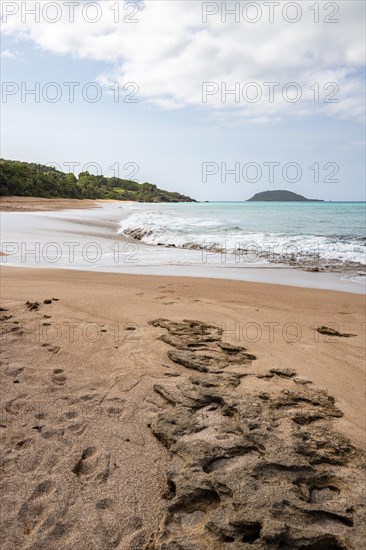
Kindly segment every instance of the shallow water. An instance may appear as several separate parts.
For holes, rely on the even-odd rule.
[[[155,205],[135,204],[128,207],[131,214],[121,222],[121,231],[123,235],[136,237],[147,244],[214,250],[240,255],[242,260],[246,257],[249,263],[254,257],[283,262],[315,260],[325,263],[333,263],[366,265],[366,216],[365,203],[287,203],[243,202],[239,203],[188,203]]]
[[[159,246],[142,241],[135,241],[121,233],[121,225],[130,224],[139,218],[141,224],[147,219],[175,219],[175,224],[183,226],[181,232],[187,234],[187,226],[198,235],[200,226],[205,236],[213,223],[213,212],[218,212],[218,204],[180,205],[103,203],[101,208],[89,210],[68,210],[56,212],[1,213],[2,244],[0,249],[8,255],[0,257],[2,265],[32,267],[62,268],[105,272],[205,277],[273,283],[363,293],[366,277],[357,273],[358,269],[333,273],[312,273],[290,267],[286,262],[274,262],[264,255],[257,254],[256,248],[245,253],[231,253],[228,248],[219,250],[214,248],[202,249]],[[236,211],[238,221],[246,206],[231,204],[221,210],[221,217],[218,221],[223,224],[223,212]],[[242,224],[249,224],[249,211],[254,216],[255,207],[247,209],[248,215]],[[179,233],[173,225],[168,228],[176,237]]]

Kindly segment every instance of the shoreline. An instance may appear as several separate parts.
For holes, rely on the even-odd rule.
[[[135,241],[118,233],[119,223],[130,214],[124,205],[111,201],[96,201],[91,211],[88,200],[83,210],[78,208],[80,201],[75,200],[73,209],[66,210],[62,208],[57,211],[3,212],[1,216],[3,251],[6,255],[1,257],[1,264],[16,267],[35,267],[121,273],[194,277],[231,280],[243,280],[262,283],[288,285],[299,287],[329,289],[357,294],[361,294],[365,291],[364,278],[353,272],[316,272],[262,260],[252,263],[238,262],[236,257],[228,254],[223,257],[221,253],[183,248],[156,246]],[[83,252],[94,247],[97,259],[90,258]],[[75,246],[75,257],[70,257],[70,240]],[[36,257],[27,251],[38,250]],[[52,253],[59,256],[53,258]]]

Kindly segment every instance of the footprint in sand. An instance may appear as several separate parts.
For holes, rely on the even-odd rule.
[[[81,422],[78,423],[73,424],[69,426],[68,425],[68,430],[69,430],[74,434],[78,436],[80,436],[86,429],[88,424]]]
[[[77,417],[78,415],[78,413],[74,411],[69,411],[64,414],[64,416],[68,419],[73,419]]]
[[[46,343],[42,344],[42,347],[45,347],[50,353],[57,354],[60,350],[61,349],[60,346],[51,346],[50,344]]]
[[[54,483],[49,480],[45,480],[37,485],[31,495],[21,506],[18,511],[17,518],[18,520],[23,526],[25,533],[29,533],[33,531],[44,517],[44,514],[47,510],[47,503],[42,502],[42,498],[48,496],[54,488]]]
[[[43,497],[49,494],[52,490],[54,486],[54,483],[50,480],[45,480],[36,486],[29,500],[35,500],[39,498]]]
[[[24,368],[23,367],[15,368],[7,367],[4,372],[5,375],[10,377],[13,378],[17,378],[24,370]]]
[[[106,482],[110,476],[111,470],[117,465],[112,464],[111,455],[110,453],[101,454],[95,446],[91,446],[82,451],[81,456],[74,466],[72,471],[78,478],[85,477],[87,478],[93,475],[93,478],[98,481]]]
[[[3,315],[1,316],[0,317],[0,321],[6,321],[12,318],[14,316],[10,315]]]
[[[17,455],[14,462],[19,473],[22,474],[32,472],[36,472],[42,464],[42,458],[36,454],[35,454],[34,450],[27,450],[32,448],[32,443],[27,444],[24,449],[21,447],[16,449]]]
[[[25,304],[30,311],[38,311],[39,308],[41,304],[38,302],[33,302],[27,301],[26,304]]]
[[[114,502],[112,499],[108,498],[104,498],[97,501],[96,506],[99,510],[105,510],[110,508],[113,506]]]
[[[89,460],[96,454],[97,450],[96,447],[87,447],[82,453],[80,458],[75,465],[71,471],[78,477],[91,473],[95,466],[93,461]]]
[[[54,369],[53,372],[51,379],[53,380],[51,381],[57,385],[62,386],[66,383],[67,379],[67,377],[62,373],[64,373],[63,369]]]
[[[27,501],[19,509],[17,518],[19,522],[23,525],[24,531],[27,534],[31,533],[37,525],[41,520],[42,513],[45,511],[45,506],[40,503]]]
[[[22,394],[18,396],[5,403],[5,411],[10,414],[16,416],[21,413],[23,413],[26,409],[28,395],[26,394]]]

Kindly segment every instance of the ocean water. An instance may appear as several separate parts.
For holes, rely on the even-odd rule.
[[[253,262],[261,259],[270,262],[300,265],[355,268],[366,264],[366,203],[355,202],[295,203],[271,202],[213,202],[206,203],[151,204],[133,203],[125,206],[127,216],[120,222],[120,234],[137,239],[142,243],[159,246],[213,251],[240,256],[241,261]]]
[[[259,282],[338,290],[362,294],[366,286],[365,247],[365,204],[308,204],[221,203],[172,204],[100,203],[96,209],[68,210],[53,212],[2,212],[0,218],[1,249],[0,263],[5,266],[71,269],[117,273],[215,278]]]

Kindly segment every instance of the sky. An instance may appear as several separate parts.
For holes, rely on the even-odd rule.
[[[154,183],[162,188],[183,193],[198,200],[237,201],[249,199],[254,193],[270,189],[287,189],[311,198],[330,200],[365,200],[364,60],[365,42],[364,32],[365,6],[363,1],[274,1],[208,2],[196,0],[100,1],[4,1],[2,5],[1,71],[2,157],[53,165],[65,171],[98,173]]]

